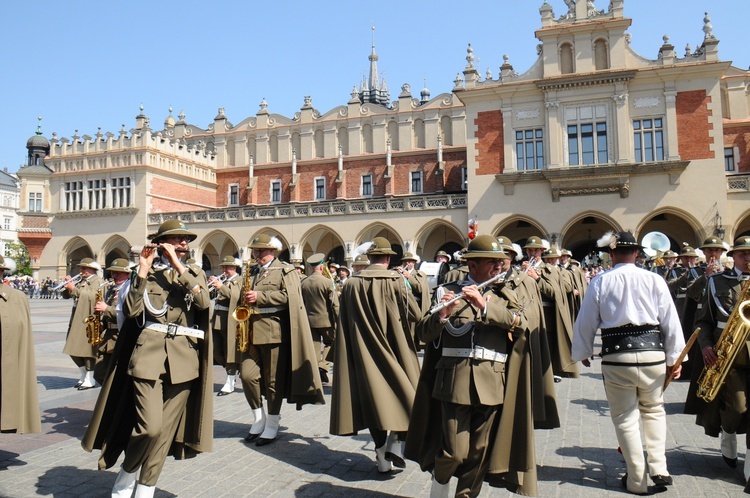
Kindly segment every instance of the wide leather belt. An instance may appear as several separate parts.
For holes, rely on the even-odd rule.
[[[445,357],[450,357],[467,358],[481,360],[497,361],[503,363],[505,363],[507,359],[507,354],[497,352],[493,350],[481,347],[469,348],[448,348],[444,347],[441,354]]]
[[[602,356],[609,354],[626,352],[641,351],[662,351],[664,349],[660,331],[657,325],[644,325],[640,326],[630,325],[613,328],[606,328],[601,330],[602,340]]]
[[[676,294],[675,298],[685,298],[686,296],[686,294],[684,293],[679,293],[681,294]]]
[[[164,324],[153,322],[146,322],[144,330],[150,330],[163,333],[170,337],[179,336],[188,336],[200,339],[204,339],[204,330],[192,328],[174,324]]]
[[[223,305],[217,304],[214,305],[214,310],[217,311],[229,311],[229,307]]]
[[[556,306],[556,303],[552,301],[543,301],[542,304],[545,307],[552,307]]]

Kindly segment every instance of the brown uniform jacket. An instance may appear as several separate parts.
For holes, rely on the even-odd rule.
[[[71,317],[63,353],[74,357],[89,358],[96,358],[97,355],[96,348],[90,345],[87,340],[85,318],[93,314],[96,301],[97,292],[101,283],[101,278],[95,274],[85,280],[81,280],[71,292],[65,289],[61,292],[64,299],[74,298],[76,302],[71,312]]]
[[[339,302],[337,289],[334,281],[317,272],[313,272],[312,274],[301,281],[301,291],[309,323],[311,328],[316,328],[323,329],[335,327],[338,311]]]
[[[41,426],[35,366],[34,348],[28,300],[23,293],[4,284],[0,284],[0,391],[2,395],[0,402],[0,430],[21,433],[34,433],[41,432]]]
[[[401,275],[374,263],[349,279],[342,289],[339,318],[334,346],[336,371],[333,379],[330,433],[337,435],[350,435],[371,427],[383,430],[407,431],[420,369],[415,344],[408,325],[418,320],[419,310]]]
[[[213,379],[211,334],[208,328],[208,310],[209,300],[205,272],[192,265],[180,277],[171,269],[150,271],[146,279],[135,276],[125,302],[125,323],[120,331],[108,372],[95,406],[91,421],[81,442],[83,448],[90,452],[97,448],[102,450],[98,464],[100,469],[111,468],[126,448],[136,419],[133,398],[132,376],[154,380],[167,362],[172,383],[194,381],[187,404],[169,451],[174,458],[181,459],[212,450],[213,436]],[[147,310],[144,317],[150,321],[171,322],[190,327],[195,326],[205,332],[204,341],[180,335],[170,339],[163,333],[143,330],[145,289],[152,307],[160,310],[165,301],[169,307],[165,316],[155,317]],[[197,284],[201,290],[195,294],[191,309],[187,310],[185,296]]]
[[[573,286],[572,278],[562,274],[559,267],[544,263],[536,270],[540,277],[537,281],[544,300],[553,302],[554,312],[547,315],[550,319],[546,323],[549,333],[548,338],[552,354],[553,367],[556,374],[579,377],[578,363],[571,360],[571,349],[573,330],[573,324],[572,317],[568,303],[568,294],[572,292]]]
[[[236,335],[237,321],[233,318],[233,313],[241,298],[241,292],[243,284],[243,276],[236,274],[232,279],[224,282],[222,286],[218,291],[218,295],[216,299],[216,303],[228,307],[229,311],[219,311],[215,310],[211,321],[212,328],[226,333],[226,363],[240,363],[241,359],[236,342]]]

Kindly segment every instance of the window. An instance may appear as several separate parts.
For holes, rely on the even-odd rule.
[[[119,178],[113,178],[111,183],[112,195],[112,203],[114,208],[122,208],[130,206],[131,202],[131,181],[130,177],[121,177]]]
[[[3,229],[6,230],[11,230],[11,218],[9,217],[4,217],[3,225]]]
[[[42,212],[42,193],[30,193],[29,196],[28,211],[33,212]]]
[[[228,206],[239,206],[239,184],[235,184],[228,185]]]
[[[468,169],[466,165],[462,165],[461,168],[461,189],[465,191],[468,191]]]
[[[560,62],[560,68],[561,74],[570,74],[574,72],[574,64],[573,47],[570,43],[565,43],[560,46],[559,54]]]
[[[735,172],[735,165],[734,148],[724,148],[724,154],[725,172]]]
[[[422,193],[422,171],[416,171],[410,173],[411,179],[411,193]]]
[[[315,200],[326,200],[326,194],[325,177],[317,177],[314,179],[315,185]]]
[[[364,197],[368,197],[373,195],[372,174],[368,174],[366,175],[362,175],[361,180],[361,195]]]
[[[651,162],[664,160],[664,143],[663,118],[654,118],[650,119],[634,120],[633,122],[635,153],[635,162]]]
[[[66,211],[75,211],[83,209],[83,181],[76,181],[74,182],[65,182],[65,207]]]
[[[516,144],[517,166],[518,171],[543,169],[544,163],[544,156],[543,129],[530,129],[528,130],[516,130]]]
[[[88,180],[88,205],[89,209],[99,209],[106,208],[106,180]]]
[[[271,182],[271,203],[281,203],[281,180],[275,180]]]
[[[594,123],[584,123],[572,125],[568,125],[568,153],[570,166],[600,164],[606,164],[608,160],[607,137],[607,127],[605,122],[598,122]]]

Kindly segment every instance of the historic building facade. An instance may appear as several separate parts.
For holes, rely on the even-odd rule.
[[[39,194],[37,205],[23,204],[19,237],[27,244],[41,276],[64,274],[83,257],[92,256],[105,264],[141,243],[166,219],[178,217],[200,235],[193,255],[214,271],[225,254],[248,258],[247,244],[260,233],[276,234],[284,245],[282,257],[296,261],[318,251],[339,262],[350,261],[356,246],[377,236],[385,236],[401,251],[415,251],[429,261],[439,249],[452,251],[466,244],[467,220],[477,219],[480,233],[504,234],[517,241],[539,234],[583,257],[606,229],[632,229],[639,238],[654,230],[668,235],[675,250],[684,242],[695,244],[714,232],[728,239],[750,232],[750,74],[718,59],[718,41],[708,18],[704,22],[704,43],[680,56],[666,37],[654,60],[636,54],[629,45],[631,19],[624,17],[623,0],[612,0],[606,9],[598,10],[594,2],[577,0],[559,17],[547,1],[540,7],[539,58],[525,73],[517,73],[506,55],[497,77],[476,71],[472,46],[468,46],[466,67],[457,75],[452,92],[432,98],[426,88],[416,98],[407,84],[392,102],[386,82],[378,79],[376,47],[370,53],[370,76],[345,104],[321,114],[308,96],[292,118],[272,113],[264,100],[257,114],[232,124],[223,108],[205,129],[188,123],[183,112],[175,120],[170,113],[160,130],[154,130],[142,108],[133,128],[113,133],[47,140],[39,134],[28,141],[29,163],[19,171],[22,203],[30,202],[30,193]]]

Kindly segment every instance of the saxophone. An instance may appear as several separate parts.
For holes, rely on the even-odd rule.
[[[94,347],[99,346],[103,341],[101,332],[102,328],[102,312],[95,311],[95,312],[84,319],[86,326],[86,334],[89,344]],[[103,292],[109,285],[111,281],[105,280],[98,288],[96,295],[95,303],[103,300]]]
[[[714,352],[718,358],[715,364],[711,366],[705,366],[698,380],[697,396],[709,403],[713,401],[724,383],[726,377],[736,358],[738,353],[745,345],[750,333],[750,280],[743,285],[733,310],[728,319],[725,327],[714,348]]]
[[[251,261],[246,261],[243,270],[243,277],[240,298],[240,302],[232,313],[233,317],[237,323],[236,330],[236,337],[237,349],[241,352],[247,352],[250,341],[251,327],[250,316],[257,313],[257,308],[250,305],[245,297],[246,293],[252,290]]]

